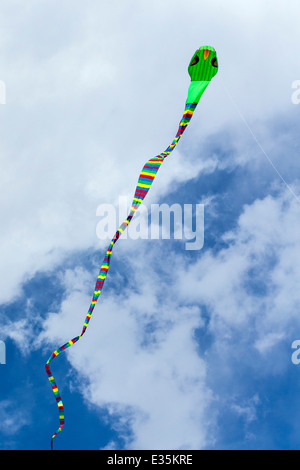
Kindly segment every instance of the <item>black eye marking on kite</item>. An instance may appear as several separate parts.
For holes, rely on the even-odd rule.
[[[196,55],[190,65],[192,66],[197,64],[199,62],[199,58],[198,55]]]
[[[215,57],[211,60],[211,64],[213,67],[217,67],[218,66],[216,57]]]

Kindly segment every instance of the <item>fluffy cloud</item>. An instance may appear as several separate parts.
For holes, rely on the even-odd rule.
[[[7,400],[2,400],[0,403],[0,432],[7,436],[12,436],[18,432],[23,426],[28,425],[28,419],[27,412],[22,409],[18,409],[13,401]]]
[[[209,429],[214,425],[221,402],[212,374],[224,379],[225,404],[232,383],[234,364],[266,372],[268,354],[274,350],[278,361],[271,371],[279,373],[286,368],[279,347],[282,342],[293,340],[298,323],[299,299],[299,207],[288,191],[284,193],[271,186],[276,173],[267,180],[276,196],[266,196],[265,174],[270,167],[241,118],[246,117],[263,147],[271,155],[283,176],[290,184],[298,170],[296,141],[293,153],[288,146],[299,132],[277,121],[277,115],[293,121],[295,109],[291,103],[291,84],[297,78],[298,2],[291,1],[288,9],[278,1],[273,2],[272,9],[255,0],[246,7],[235,2],[191,2],[183,10],[181,2],[114,2],[104,5],[94,2],[42,2],[32,0],[24,5],[21,1],[4,2],[0,22],[3,38],[0,47],[7,100],[2,120],[0,185],[4,196],[0,201],[1,231],[1,303],[22,296],[22,286],[38,272],[51,273],[72,255],[106,247],[96,236],[96,208],[101,203],[116,203],[120,195],[132,196],[139,172],[147,157],[163,151],[172,139],[182,112],[188,85],[187,62],[195,49],[203,43],[211,43],[218,50],[220,71],[206,92],[179,146],[161,168],[147,201],[160,201],[168,192],[205,172],[210,175],[219,170],[249,169],[255,191],[248,206],[240,209],[236,227],[229,232],[225,227],[222,250],[205,250],[193,262],[189,256],[135,242],[119,243],[114,262],[126,264],[128,278],[117,272],[108,280],[88,330],[83,339],[67,352],[68,360],[87,385],[81,392],[87,402],[109,410],[128,448],[198,448],[212,445]],[[34,347],[53,348],[81,331],[84,315],[90,302],[89,290],[95,279],[79,263],[73,270],[66,270],[59,281],[66,294],[57,309],[48,313],[46,321],[32,314],[28,303],[23,319],[11,317],[1,330],[2,336],[11,338],[26,353],[37,329],[44,329]],[[242,403],[230,401],[231,410],[252,420],[258,400],[247,397]],[[242,204],[247,178],[244,173],[236,194],[237,203]],[[214,200],[213,214],[216,221],[218,192],[206,196],[206,200]],[[198,350],[210,335],[210,343],[202,357]],[[114,290],[117,284],[127,287],[125,292]]]
[[[104,289],[86,334],[76,346],[67,351],[68,359],[77,372],[84,380],[85,388],[78,387],[87,402],[107,409],[114,418],[119,435],[124,436],[128,448],[199,448],[212,445],[213,441],[209,437],[209,431],[216,422],[220,404],[225,402],[232,412],[245,417],[248,423],[254,421],[256,405],[260,405],[259,395],[254,399],[246,397],[244,402],[252,404],[243,407],[238,398],[232,399],[233,362],[237,362],[241,370],[250,366],[254,374],[268,374],[268,366],[272,364],[272,373],[281,373],[290,365],[283,361],[281,345],[283,340],[288,341],[289,348],[297,327],[300,296],[296,286],[300,279],[299,263],[295,261],[299,248],[298,204],[287,191],[278,198],[269,196],[245,207],[235,230],[223,235],[228,246],[216,253],[207,251],[193,262],[172,251],[159,261],[154,248],[146,251],[141,242],[134,261],[127,259],[130,274],[126,291],[123,287],[122,275],[108,281],[108,291]],[[80,271],[66,272],[65,281],[67,294],[59,313],[49,314],[40,337],[41,342],[64,341],[67,332],[73,337],[81,331],[81,324],[73,312],[86,309],[89,302],[85,286],[79,283],[83,276]],[[220,401],[218,389],[214,389],[212,377],[219,372],[221,366],[225,394]],[[202,359],[198,348],[209,333],[212,337],[212,342]],[[202,311],[204,307],[209,313],[209,324],[205,320]],[[125,247],[120,245],[120,252],[124,256]],[[60,328],[56,328],[59,314]],[[120,292],[114,286],[120,284]],[[133,243],[127,243],[127,250]],[[276,357],[277,367],[273,366]]]
[[[125,292],[121,288],[119,293],[113,295],[104,290],[103,295],[96,308],[87,332],[74,349],[67,350],[69,361],[83,380],[85,387],[79,389],[87,403],[107,408],[110,414],[115,420],[115,427],[126,442],[126,448],[197,448],[206,445],[207,435],[206,428],[211,420],[206,414],[206,408],[212,398],[211,392],[205,385],[206,368],[204,363],[197,353],[197,347],[194,336],[194,330],[203,324],[198,307],[178,306],[168,293],[165,281],[159,281],[150,257],[145,253],[142,259],[135,263],[134,278],[129,281],[129,286]],[[39,339],[41,343],[57,341],[62,342],[66,335],[78,334],[82,325],[78,323],[78,315],[74,314],[87,307],[89,299],[84,289],[74,291],[74,279],[81,280],[82,276],[80,272],[66,272],[66,288],[70,293],[63,302],[60,312],[50,314],[44,324],[44,330]],[[145,273],[142,265],[146,258],[149,267]],[[56,329],[58,314],[60,327]],[[207,426],[199,425],[203,421]]]
[[[232,145],[247,133],[233,104],[222,87],[224,82],[244,115],[262,118],[292,106],[290,100],[290,80],[297,78],[292,39],[299,34],[296,14],[291,13],[297,2],[290,3],[288,32],[283,45],[278,33],[278,20],[283,32],[286,27],[286,10],[280,2],[271,11],[255,1],[251,5],[251,14],[240,5],[232,4],[191,2],[183,11],[179,2],[151,3],[133,1],[125,5],[111,3],[104,6],[92,1],[83,7],[80,2],[67,3],[63,8],[56,2],[44,2],[42,6],[34,0],[25,5],[18,2],[4,3],[1,27],[5,38],[1,46],[3,79],[6,83],[7,92],[1,146],[1,187],[4,195],[0,208],[2,222],[1,243],[3,250],[1,300],[8,301],[22,283],[39,270],[49,269],[62,260],[67,252],[96,246],[95,229],[95,211],[100,202],[116,202],[120,193],[132,196],[138,174],[146,157],[161,152],[171,140],[182,112],[189,80],[186,69],[190,55],[200,43],[212,42],[219,51],[220,72],[206,92],[181,146],[182,158],[175,151],[172,165],[167,161],[159,176],[161,184],[155,187],[157,197],[163,195],[179,177],[181,181],[195,177],[201,168],[213,170],[217,160],[205,153],[206,162],[195,162],[195,145],[222,129],[229,122],[235,125],[236,136],[232,136]],[[129,10],[130,22],[122,20]],[[21,15],[13,15],[15,5]],[[178,31],[184,31],[184,43]]]

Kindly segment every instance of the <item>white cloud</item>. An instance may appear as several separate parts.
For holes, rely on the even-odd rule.
[[[270,353],[270,351],[273,347],[277,345],[279,341],[285,339],[286,335],[285,333],[275,332],[277,333],[269,332],[271,333],[266,333],[263,337],[259,338],[255,343],[255,347],[257,348],[260,353]]]
[[[4,2],[1,23],[4,34],[2,69],[7,87],[7,102],[1,144],[1,188],[4,195],[0,209],[2,224],[1,243],[3,250],[1,300],[8,301],[21,283],[40,269],[52,268],[69,251],[97,246],[95,234],[95,210],[100,202],[115,202],[121,193],[132,197],[139,172],[147,157],[161,152],[171,142],[182,112],[188,86],[187,63],[195,48],[204,42],[213,43],[220,54],[220,71],[203,98],[180,147],[161,170],[154,192],[157,198],[166,193],[175,181],[192,179],[201,170],[214,170],[216,158],[205,154],[197,164],[193,156],[197,144],[230,122],[235,123],[233,141],[244,134],[248,146],[247,130],[221,86],[224,79],[245,115],[262,118],[290,107],[290,78],[296,79],[295,50],[299,33],[296,13],[298,2],[290,2],[287,24],[286,8],[279,2],[271,10],[257,1],[245,7],[234,2],[225,4],[191,2],[183,10],[180,2],[132,2],[116,7],[114,2],[104,5],[92,1],[85,5],[75,2],[59,5],[60,15],[56,16],[58,2],[44,2],[42,6],[34,0],[25,5],[15,1],[20,15],[15,16],[11,3]],[[278,31],[285,36],[284,47]],[[130,9],[129,21],[123,22]]]
[[[11,436],[17,433],[24,426],[29,424],[27,413],[22,409],[18,409],[15,403],[11,400],[2,400],[0,403],[0,431],[3,435],[7,436]]]
[[[228,400],[232,410],[244,416],[249,423],[254,420],[257,401],[251,400],[251,406],[240,404],[238,396],[233,402],[231,395],[233,370],[230,365],[238,360],[240,370],[250,366],[255,373],[279,374],[290,365],[283,361],[281,344],[299,325],[299,290],[292,287],[300,281],[299,263],[295,263],[295,254],[299,252],[298,204],[285,193],[276,199],[269,196],[246,207],[240,217],[236,230],[226,234],[225,240],[230,241],[228,247],[215,254],[208,251],[194,261],[187,262],[179,253],[166,255],[159,262],[155,256],[155,250],[147,252],[141,241],[134,260],[127,259],[130,273],[129,285],[124,293],[122,289],[116,294],[103,290],[86,335],[74,348],[67,351],[68,357],[77,374],[84,377],[85,389],[78,388],[89,403],[106,408],[115,417],[120,435],[125,426],[130,432],[126,442],[128,448],[201,448],[212,444],[209,438],[210,426],[215,423],[217,410]],[[74,313],[90,303],[84,289],[80,292],[78,280],[74,283],[77,273],[65,277],[67,295],[59,312],[60,328],[57,328],[57,314],[50,314],[45,324],[45,332],[40,336],[41,341],[65,340],[67,331],[74,336],[81,331]],[[210,332],[214,340],[211,346],[201,360],[194,335],[195,330]],[[218,397],[219,391],[208,385],[221,366],[224,377],[223,388],[230,394]],[[199,305],[205,305],[210,311],[210,325],[205,326]],[[117,257],[133,249],[133,242],[129,240],[126,247],[120,243]],[[260,355],[260,360],[251,358],[255,349]],[[110,279],[110,286],[116,286],[117,279]],[[157,275],[158,266],[163,271]],[[75,293],[70,288],[77,285]]]
[[[127,448],[169,448],[199,448],[204,446],[208,440],[207,429],[211,420],[206,414],[206,409],[212,398],[211,392],[205,384],[206,367],[203,361],[197,353],[197,348],[193,333],[202,323],[198,307],[178,306],[169,296],[163,283],[158,284],[151,276],[156,276],[149,258],[147,262],[149,268],[142,279],[139,273],[134,276],[135,280],[130,280],[130,291],[109,295],[104,291],[94,312],[88,330],[75,347],[67,350],[68,357],[77,374],[84,377],[85,388],[78,387],[87,402],[101,407],[105,406],[114,417],[119,434],[124,435]],[[79,334],[82,325],[78,325],[78,312],[88,305],[89,300],[84,292],[73,291],[75,272],[72,278],[67,274],[65,282],[70,293],[63,302],[59,315],[59,330],[57,326],[57,313],[50,314],[44,325],[45,330],[41,335],[38,342],[65,342],[67,333],[71,336]],[[143,272],[143,266],[136,266],[136,270]],[[123,431],[129,427],[130,431],[129,435]],[[164,296],[163,305],[159,298]],[[139,283],[133,288],[139,278]]]
[[[33,308],[31,300],[27,299],[24,307],[22,310],[24,314],[24,318],[14,319],[12,315],[11,318],[6,319],[6,315],[1,315],[1,338],[5,340],[7,338],[11,339],[18,347],[22,355],[26,356],[31,351],[33,347],[33,343],[36,333],[36,327],[40,325],[41,321],[41,317],[39,313]]]
[[[96,209],[100,202],[116,202],[121,194],[132,197],[139,173],[146,159],[163,151],[172,140],[183,109],[188,86],[187,63],[194,50],[204,43],[212,44],[218,50],[220,70],[203,97],[188,129],[173,154],[161,169],[146,202],[159,201],[176,184],[192,180],[201,172],[211,173],[217,168],[232,168],[250,163],[262,188],[264,183],[263,159],[239,114],[246,116],[263,146],[290,181],[294,179],[297,167],[292,155],[285,155],[286,142],[290,142],[295,134],[286,132],[282,135],[263,126],[269,117],[292,114],[291,83],[298,78],[297,49],[299,43],[298,2],[290,1],[288,10],[280,1],[273,2],[271,8],[257,0],[246,6],[232,2],[190,2],[184,9],[179,1],[153,2],[81,2],[42,2],[3,2],[0,24],[3,35],[1,46],[3,79],[6,83],[7,101],[2,119],[0,184],[3,196],[0,203],[1,229],[1,302],[7,302],[22,294],[22,284],[39,271],[51,271],[72,253],[91,248],[105,249],[105,244],[96,238]],[[109,407],[110,412],[119,416],[119,423],[130,423],[132,434],[126,444],[140,448],[152,446],[200,448],[209,445],[209,427],[214,418],[211,406],[215,398],[207,379],[207,363],[199,357],[193,331],[204,326],[199,305],[205,304],[211,316],[209,327],[214,339],[215,361],[221,360],[222,347],[228,372],[231,368],[233,353],[243,355],[250,342],[262,356],[290,335],[299,315],[299,207],[286,196],[268,196],[245,207],[237,226],[224,240],[230,244],[218,253],[206,252],[195,261],[187,264],[183,256],[162,250],[146,255],[147,246],[137,242],[119,243],[119,257],[132,254],[136,259],[128,261],[132,291],[101,297],[85,337],[66,354],[79,375],[90,382],[84,398],[94,404]],[[94,279],[90,273],[77,269],[66,272],[62,282],[67,292],[58,312],[50,312],[36,347],[50,343],[54,347],[79,333],[90,301],[88,290]],[[12,314],[2,333],[28,349],[32,336],[32,316],[28,308],[26,318],[15,320]],[[209,147],[219,137],[223,149],[232,151],[225,159]],[[264,292],[259,297],[251,285],[256,278]],[[241,337],[237,352],[232,350],[230,341]],[[169,277],[166,283],[158,273],[159,269]],[[118,272],[110,285],[123,278]]]
[[[256,393],[254,396],[250,398],[247,402],[242,404],[243,405],[235,405],[237,404],[232,405],[232,407],[236,412],[238,414],[245,417],[246,422],[249,423],[257,419],[256,411],[256,407],[260,402],[259,396]]]

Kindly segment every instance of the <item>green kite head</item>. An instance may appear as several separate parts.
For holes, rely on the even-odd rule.
[[[189,64],[188,69],[189,74],[191,78],[191,82],[187,102],[190,103],[198,103],[204,91],[212,78],[217,74],[218,70],[218,64],[216,52],[214,48],[209,46],[202,46],[195,52]]]
[[[202,46],[195,52],[189,64],[188,71],[192,81],[210,81],[216,74],[218,70],[218,64],[217,59],[216,52],[214,48],[209,46]]]

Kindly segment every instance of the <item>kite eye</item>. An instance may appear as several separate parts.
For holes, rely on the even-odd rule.
[[[218,67],[218,65],[216,57],[214,57],[211,61],[211,65],[214,67]]]
[[[196,55],[190,65],[192,66],[197,64],[199,62],[199,58],[198,55]]]

